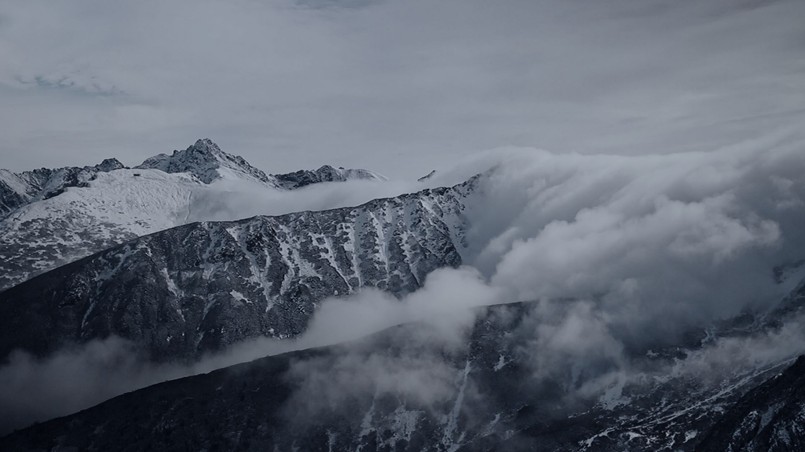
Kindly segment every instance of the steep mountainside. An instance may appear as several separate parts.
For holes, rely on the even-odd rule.
[[[29,204],[17,210],[0,222],[0,290],[8,288],[33,276],[138,236],[169,228],[186,222],[194,190],[201,184],[186,174],[169,174],[156,170],[136,170],[122,169],[99,175],[85,187],[69,189],[58,196]]]
[[[360,287],[376,287],[400,296],[420,287],[428,273],[439,267],[460,265],[464,230],[463,199],[473,188],[474,180],[455,187],[420,191],[414,194],[372,201],[359,207],[316,212],[303,212],[274,217],[257,217],[236,222],[194,223],[142,237],[57,269],[0,293],[0,317],[7,320],[0,332],[0,357],[19,347],[41,355],[69,342],[82,342],[115,334],[142,344],[154,360],[188,360],[246,338],[264,336],[283,338],[302,333],[317,303],[330,296],[350,293]]]
[[[75,447],[81,450],[202,450],[396,450],[400,451],[593,450],[712,450],[712,445],[734,443],[739,451],[752,440],[759,448],[769,444],[767,432],[775,432],[779,451],[802,440],[799,423],[805,404],[802,398],[803,359],[775,377],[790,361],[747,373],[739,371],[715,385],[669,375],[645,385],[622,387],[622,400],[615,404],[609,392],[599,399],[570,398],[574,386],[570,374],[538,379],[529,344],[531,304],[517,303],[483,309],[459,346],[429,326],[414,324],[394,328],[354,343],[289,353],[157,385],[116,398],[78,414],[46,422],[0,439],[0,445],[13,451]]]
[[[136,169],[126,169],[113,158],[94,167],[39,170],[18,174],[0,170],[0,291],[51,269],[137,237],[187,223],[196,198],[208,198],[238,187],[250,191],[292,188],[252,166],[241,157],[225,153],[212,141],[205,139],[182,151],[176,151],[170,156],[162,154],[148,159]],[[359,178],[371,173],[365,170],[333,170],[344,177]],[[324,177],[317,172],[298,172],[316,174],[319,179],[307,179],[304,185],[327,180],[344,180]]]
[[[782,451],[805,450],[805,356],[801,356],[789,368],[753,389],[745,395],[722,415],[708,433],[696,450],[705,451]]]

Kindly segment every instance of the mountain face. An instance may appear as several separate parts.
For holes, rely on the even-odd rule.
[[[386,180],[386,178],[376,173],[363,169],[346,169],[342,167],[336,168],[329,165],[325,165],[314,171],[308,170],[304,170],[283,174],[278,174],[273,176],[281,187],[288,189],[295,189],[317,183],[328,182],[341,182],[351,180]]]
[[[401,325],[355,342],[288,353],[145,388],[61,419],[55,419],[0,438],[1,450],[436,450],[440,451],[543,450],[797,450],[803,448],[805,358],[795,358],[802,348],[801,336],[781,334],[805,316],[805,284],[802,261],[798,258],[771,271],[781,288],[802,280],[772,312],[746,314],[674,336],[677,342],[651,350],[615,340],[613,356],[597,359],[605,348],[577,351],[596,340],[595,327],[570,315],[562,318],[571,326],[564,330],[539,306],[577,301],[566,299],[516,303],[480,308],[468,321],[457,311],[451,321]],[[232,346],[254,338],[292,339],[305,332],[314,312],[329,299],[373,287],[400,297],[421,288],[428,274],[441,267],[457,267],[476,250],[467,243],[468,213],[476,220],[478,178],[454,186],[372,201],[361,206],[221,222],[191,222],[194,196],[223,182],[245,181],[262,190],[296,189],[314,183],[363,178],[362,173],[329,167],[270,177],[204,139],[187,149],[151,158],[138,168],[101,170],[54,195],[15,207],[0,226],[0,278],[22,278],[0,294],[0,384],[26,374],[15,370],[59,360],[92,341],[117,336],[136,345],[133,361],[158,381],[166,368],[189,370],[172,374],[188,375],[206,354],[238,351]],[[747,344],[762,345],[748,357],[730,352]],[[16,350],[31,352],[35,357],[12,354]],[[778,343],[793,338],[790,349]],[[16,284],[36,272],[45,273]]]
[[[474,188],[472,181],[461,185],[373,201],[358,207],[316,212],[303,212],[274,217],[257,217],[236,222],[195,223],[141,237],[47,273],[0,293],[0,318],[7,319],[0,334],[0,356],[5,356],[18,347],[42,355],[66,344],[117,335],[139,344],[157,361],[188,360],[248,338],[261,336],[281,338],[296,336],[304,330],[317,304],[328,297],[347,294],[363,287],[374,287],[400,296],[420,288],[427,274],[437,268],[460,265],[464,231],[463,198]]]
[[[805,382],[805,356],[801,356],[791,366],[750,391],[741,398],[720,417],[696,449],[702,451],[782,451],[805,450]]]
[[[20,207],[0,222],[0,290],[9,288],[36,275],[139,236],[185,223],[195,190],[199,189],[200,183],[187,174],[169,174],[156,170],[140,170],[121,169],[99,174],[87,186],[70,189],[59,195]]]
[[[127,169],[113,158],[93,167],[45,169],[16,174],[0,169],[0,292],[41,273],[134,238],[187,223],[192,220],[191,214],[195,197],[203,193],[213,197],[216,192],[231,190],[233,184],[249,190],[280,190],[295,187],[253,167],[241,157],[225,153],[209,139],[203,139],[183,151],[176,151],[170,156],[163,154],[150,158],[134,169]],[[298,180],[300,186],[323,181],[367,177],[374,174],[365,170],[334,170],[330,172],[321,169],[316,172],[297,172],[303,175],[310,173],[317,177]]]
[[[599,398],[571,397],[574,385],[570,374],[540,379],[530,351],[532,303],[517,303],[483,308],[458,345],[430,326],[415,323],[396,327],[354,343],[293,352],[161,384],[118,397],[81,413],[42,423],[0,439],[0,445],[9,450],[67,449],[92,450],[286,450],[394,450],[398,451],[593,450],[797,450],[801,440],[805,357],[749,372],[738,371],[717,383],[708,384],[669,374],[624,386],[618,401],[608,394]]]
[[[96,177],[98,173],[113,171],[124,167],[118,160],[111,158],[95,166],[75,167],[67,167],[55,169],[44,168],[18,173],[13,173],[7,170],[0,169],[0,218],[5,217],[11,212],[29,203],[54,197],[64,192],[67,188],[85,186]]]

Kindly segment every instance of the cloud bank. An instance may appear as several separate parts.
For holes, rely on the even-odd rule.
[[[258,339],[238,344],[220,354],[205,357],[193,365],[157,365],[142,359],[135,345],[116,336],[63,350],[43,359],[37,359],[24,352],[15,352],[0,369],[0,403],[4,408],[0,421],[0,434],[40,421],[72,413],[99,403],[117,395],[163,381],[201,373],[275,354],[355,340],[372,333],[403,323],[424,322],[429,325],[429,336],[446,344],[460,345],[467,329],[472,325],[474,315],[470,308],[495,303],[500,295],[497,290],[485,284],[477,272],[469,267],[455,270],[438,270],[429,275],[423,288],[400,300],[380,291],[368,289],[350,298],[325,300],[313,318],[306,333],[293,340]]]

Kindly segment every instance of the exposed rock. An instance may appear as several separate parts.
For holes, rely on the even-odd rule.
[[[375,200],[358,207],[316,212],[303,212],[274,217],[257,217],[236,222],[194,223],[142,237],[57,269],[0,293],[0,317],[7,319],[0,333],[0,358],[18,347],[42,355],[70,342],[82,342],[115,334],[141,345],[156,360],[192,359],[236,342],[256,336],[291,337],[303,332],[318,302],[330,296],[345,295],[363,287],[375,287],[401,296],[420,287],[428,273],[440,267],[460,265],[464,240],[463,199],[473,186],[473,181],[451,188],[440,188],[387,199]]]
[[[746,375],[738,373],[714,386],[673,376],[626,388],[620,404],[606,404],[601,400],[570,397],[571,377],[536,378],[529,342],[529,302],[483,308],[462,345],[443,341],[438,333],[426,325],[411,324],[393,328],[354,343],[300,351],[262,359],[205,374],[163,383],[118,397],[83,412],[39,424],[0,439],[0,447],[10,450],[68,449],[91,450],[215,450],[364,450],[431,451],[557,450],[734,450],[799,450],[804,436],[801,430],[805,368],[803,358],[776,377],[785,364]]]
[[[158,169],[168,173],[189,173],[202,182],[208,184],[219,178],[225,177],[224,171],[229,170],[242,177],[252,178],[274,188],[278,185],[273,177],[268,176],[262,171],[252,166],[242,157],[223,152],[217,145],[209,139],[198,139],[195,144],[184,150],[175,150],[172,155],[162,154],[146,159],[143,163],[135,168],[142,169]]]
[[[374,180],[383,181],[387,178],[376,173],[363,169],[346,169],[342,167],[336,168],[329,165],[325,165],[314,171],[308,170],[302,170],[290,173],[273,175],[276,179],[281,187],[288,189],[294,189],[299,188],[313,184],[325,182],[342,182],[350,180]]]
[[[55,169],[42,168],[20,173],[15,173],[0,168],[0,219],[21,207],[35,201],[51,198],[64,192],[67,188],[84,186],[90,181],[94,179],[99,172],[107,172],[123,168],[123,164],[116,159],[110,158],[95,166],[75,167],[67,167]]]
[[[337,169],[327,166],[315,171],[300,171],[283,176],[282,182],[253,167],[241,157],[225,153],[209,139],[202,139],[183,151],[176,151],[171,155],[161,154],[148,159],[134,170],[125,169],[118,160],[108,159],[93,167],[37,170],[20,174],[0,170],[0,292],[44,272],[140,236],[188,223],[194,200],[232,189],[232,183],[267,190],[296,188],[319,182],[355,179],[379,179],[383,177],[365,170]],[[221,187],[214,182],[225,179]],[[69,193],[64,191],[73,186]]]

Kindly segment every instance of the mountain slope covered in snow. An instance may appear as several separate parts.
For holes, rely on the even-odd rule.
[[[32,202],[51,198],[64,192],[67,188],[85,186],[100,173],[116,170],[125,167],[118,160],[111,158],[95,166],[75,167],[69,167],[54,169],[43,168],[19,173],[14,173],[4,169],[0,169],[0,218],[4,217],[15,210]]]
[[[175,150],[172,155],[161,154],[147,159],[134,169],[158,169],[166,173],[186,173],[190,174],[205,184],[209,184],[217,179],[229,177],[248,179],[274,187],[278,187],[275,178],[267,175],[262,171],[252,166],[242,157],[222,152],[220,147],[209,139],[198,139],[195,144],[184,150]]]
[[[66,344],[117,335],[143,346],[154,360],[191,359],[247,338],[263,336],[281,338],[295,336],[303,332],[317,304],[327,297],[348,294],[364,287],[374,287],[401,296],[422,286],[426,275],[437,268],[460,265],[464,231],[463,198],[474,188],[473,181],[450,188],[426,190],[413,194],[373,201],[358,207],[316,212],[303,212],[274,217],[257,217],[236,222],[194,223],[139,238],[47,273],[0,293],[0,317],[6,319],[0,335],[0,357],[18,347],[42,355]]]
[[[251,193],[295,188],[253,167],[241,157],[225,153],[209,139],[203,139],[184,150],[152,157],[134,169],[126,169],[114,158],[94,167],[39,170],[18,175],[0,170],[0,196],[3,200],[5,218],[0,219],[0,291],[43,272],[137,237],[198,220],[192,214],[195,200],[201,198],[205,201],[230,192],[241,190]],[[365,170],[335,170],[342,178],[320,177],[297,186],[327,181],[353,180],[372,173]]]

